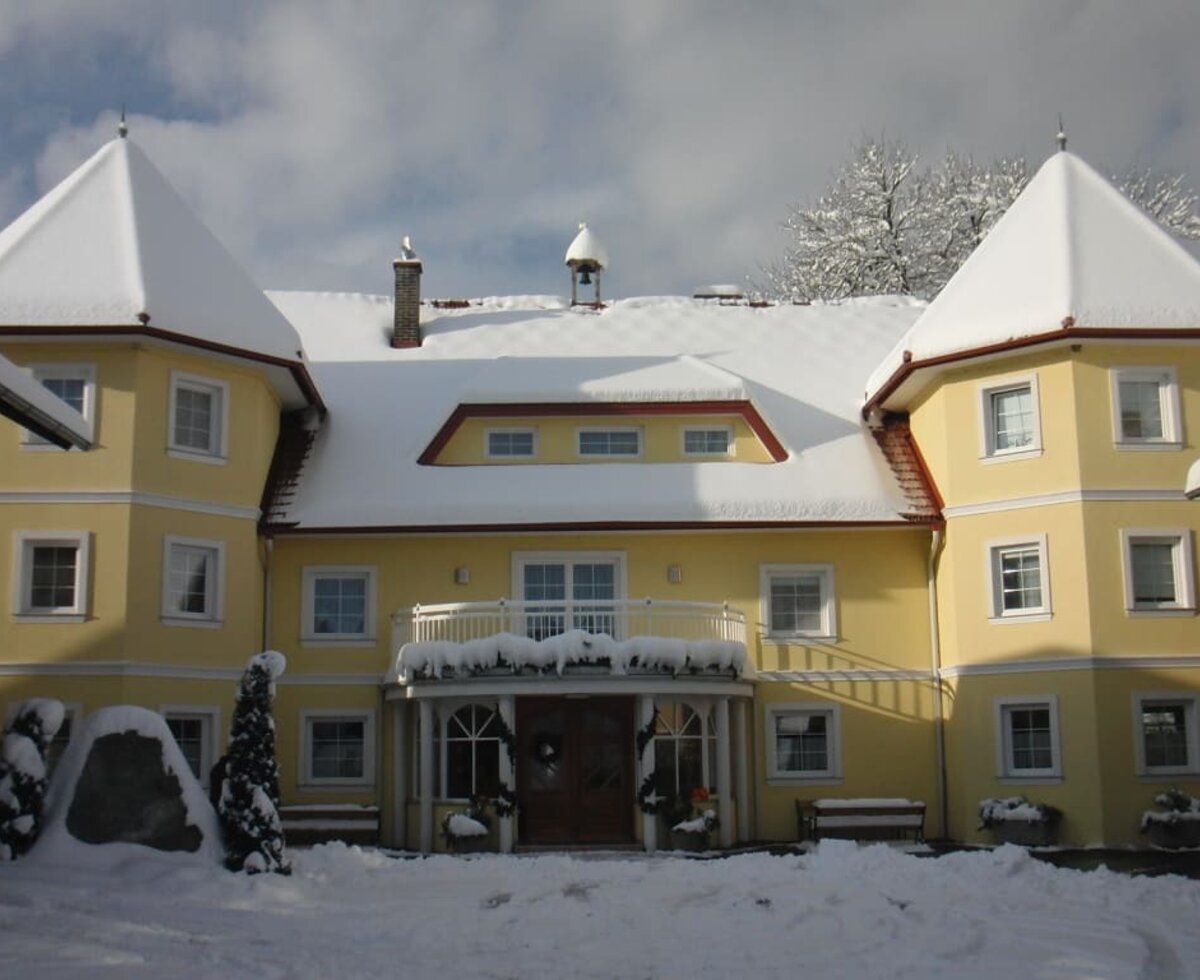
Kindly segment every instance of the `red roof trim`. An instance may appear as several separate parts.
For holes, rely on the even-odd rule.
[[[552,522],[521,524],[376,525],[353,527],[320,526],[304,527],[294,524],[268,524],[263,530],[272,535],[338,535],[413,534],[502,533],[517,535],[544,532],[567,532],[694,531],[835,529],[939,526],[943,520],[939,517],[870,521],[778,521],[760,520],[736,521],[630,521]]]
[[[1068,317],[1060,329],[1031,336],[918,360],[912,359],[909,355],[862,408],[864,417],[878,407],[900,387],[909,376],[918,370],[992,354],[1008,352],[1052,342],[1071,342],[1081,339],[1159,340],[1200,340],[1200,328],[1115,329],[1073,326],[1074,320]]]
[[[694,415],[733,414],[741,416],[759,439],[775,462],[787,460],[788,452],[749,400],[711,400],[682,402],[490,403],[462,403],[457,406],[418,459],[420,465],[434,465],[438,456],[467,418],[548,417],[605,416],[609,417],[659,415]]]
[[[302,362],[180,334],[150,326],[112,325],[96,327],[58,326],[0,326],[0,336],[35,336],[39,335],[91,337],[116,336],[143,336],[226,355],[288,369],[307,400],[323,414],[327,413],[327,408],[306,365]]]

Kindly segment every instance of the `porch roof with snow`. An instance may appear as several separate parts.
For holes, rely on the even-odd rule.
[[[268,294],[300,331],[332,413],[315,440],[292,499],[268,516],[282,530],[634,529],[652,527],[902,523],[931,518],[928,500],[901,482],[859,413],[866,374],[912,323],[922,306],[906,299],[872,299],[827,305],[750,308],[673,297],[618,300],[600,312],[574,312],[558,297],[485,299],[460,309],[422,308],[422,346],[408,349],[390,348],[391,298],[359,295],[279,292]],[[561,407],[563,416],[592,401],[691,404],[751,405],[781,444],[780,463],[714,462],[421,466],[421,455],[456,411],[483,398],[495,405],[539,403]]]
[[[1200,264],[1154,221],[1080,158],[1063,150],[1048,159],[1015,202],[911,328],[872,372],[867,383],[868,408],[901,409],[940,364],[1025,346],[1090,336],[1200,337]]]
[[[301,341],[294,328],[267,299],[245,271],[204,226],[137,145],[124,137],[109,142],[0,233],[0,336],[137,336],[199,348],[214,354],[259,362],[266,370],[286,407],[322,406],[320,396],[306,366]]]
[[[53,394],[29,374],[0,355],[0,415],[5,416],[65,449],[72,446],[88,450],[93,444],[93,426],[70,406]]]

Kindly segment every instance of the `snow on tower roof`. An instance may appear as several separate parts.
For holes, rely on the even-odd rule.
[[[243,269],[203,225],[136,144],[123,138],[112,140],[0,233],[0,327],[74,329],[87,333],[142,333],[283,367],[274,373],[286,405],[293,407],[320,401],[306,370],[300,337]]]
[[[65,402],[54,395],[27,372],[0,355],[0,413],[62,447],[75,446],[82,449],[90,448],[93,443],[93,432],[91,424]]]
[[[1003,217],[911,328],[870,376],[867,387],[870,402],[892,408],[903,402],[902,383],[925,362],[961,356],[1011,343],[1052,337],[1064,329],[1117,331],[1200,329],[1200,264],[1151,218],[1072,152],[1059,152],[1049,158]]]
[[[586,222],[582,222],[578,233],[568,248],[564,260],[567,265],[576,262],[592,262],[603,268],[607,268],[609,263],[607,250],[595,235],[589,228]]]
[[[825,305],[751,308],[673,297],[618,300],[595,316],[578,316],[556,297],[485,299],[460,309],[423,309],[422,347],[398,351],[387,344],[392,305],[385,298],[358,295],[280,292],[267,294],[301,331],[332,413],[313,445],[293,499],[276,519],[299,530],[340,528],[451,529],[490,527],[902,522],[918,510],[860,417],[862,383],[871,367],[911,324],[922,305],[906,299],[884,298]],[[714,462],[495,465],[490,467],[422,465],[418,460],[461,404],[483,401],[525,409],[529,401],[560,406],[567,417],[585,402],[679,402],[728,402],[732,415],[748,400],[783,446],[782,463]]]

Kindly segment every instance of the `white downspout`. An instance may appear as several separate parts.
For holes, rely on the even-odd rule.
[[[940,634],[939,626],[937,588],[935,570],[937,556],[942,545],[944,533],[942,527],[935,527],[932,532],[928,566],[928,584],[927,589],[929,609],[931,672],[931,680],[933,688],[934,704],[935,768],[936,773],[938,813],[942,837],[948,836],[948,811],[944,705],[941,671]]]

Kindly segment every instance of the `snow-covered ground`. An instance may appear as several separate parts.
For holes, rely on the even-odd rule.
[[[827,842],[809,856],[748,855],[704,862],[672,857],[448,857],[402,860],[337,844],[294,853],[293,877],[235,875],[127,845],[111,845],[109,867],[67,870],[35,855],[0,868],[0,969],[5,977],[174,978],[542,978],[940,977],[1167,978],[1200,976],[1200,882],[1177,877],[1133,878],[1114,873],[1056,870],[1014,847],[922,859],[882,846]]]

